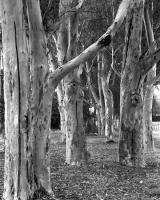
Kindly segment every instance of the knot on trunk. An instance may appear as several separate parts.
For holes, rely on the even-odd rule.
[[[100,39],[98,43],[98,46],[99,44],[102,48],[105,47],[106,47],[111,43],[112,39],[111,35],[109,35],[105,36],[105,37]]]
[[[78,90],[79,83],[73,80],[74,81],[72,81],[68,83],[66,92],[68,96],[72,96],[77,94],[77,90]]]
[[[134,107],[135,106],[141,102],[141,95],[139,93],[133,92],[131,95],[131,103]]]

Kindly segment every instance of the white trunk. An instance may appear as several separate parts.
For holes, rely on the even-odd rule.
[[[99,52],[97,56],[98,72],[98,77],[97,75],[98,80],[98,84],[99,100],[100,115],[101,127],[101,134],[99,135],[105,135],[105,105],[103,92],[102,85],[102,78],[101,80],[102,74],[102,58],[100,53]]]
[[[110,91],[109,82],[111,74],[111,68],[109,71],[109,65],[106,61],[103,53],[102,60],[102,75],[101,79],[103,92],[105,104],[105,136],[107,137],[107,141],[108,140],[112,139],[113,135],[113,95],[111,89]]]
[[[59,29],[57,33],[57,39],[56,43],[57,53],[58,65],[60,66],[64,64],[67,60],[66,59],[66,55],[68,42],[67,33],[68,35],[67,30],[65,24],[65,19],[63,16],[63,22],[61,24]],[[64,81],[62,80],[58,85],[56,90],[57,92],[58,102],[59,106],[60,120],[60,124],[62,135],[62,143],[65,139],[66,132],[65,127],[65,121],[64,104]],[[63,7],[61,11],[60,9],[60,16],[63,9]]]
[[[151,84],[149,85],[147,85],[144,89],[144,95],[143,118],[144,116],[143,122],[144,136],[145,140],[144,142],[145,146],[145,150],[149,152],[152,151],[153,151],[154,145],[153,141],[152,122],[152,111],[153,93],[153,85]],[[153,31],[150,20],[148,10],[149,9],[145,8],[144,16],[144,20],[148,45],[150,49],[156,49],[156,46],[153,45],[155,44]],[[155,76],[156,78],[156,64],[155,64],[152,69],[148,72],[147,77],[147,82],[150,82]]]
[[[5,119],[5,168],[4,183],[4,187],[3,200],[28,200],[32,196],[34,187],[33,182],[34,177],[32,167],[28,174],[28,168],[34,160],[31,157],[29,148],[28,147],[28,130],[29,126],[28,123],[29,119],[28,112],[28,98],[29,84],[28,80],[29,76],[28,69],[28,57],[26,45],[26,39],[24,29],[22,22],[22,17],[23,11],[21,2],[17,0],[11,1],[8,0],[1,2],[3,12],[3,16],[5,20],[2,24],[2,29],[3,35],[2,39],[3,45],[4,76]]]

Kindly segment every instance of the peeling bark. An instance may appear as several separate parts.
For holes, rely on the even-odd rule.
[[[45,36],[42,24],[42,19],[40,9],[39,1],[28,0],[27,4],[29,19],[29,31],[30,53],[31,57],[30,68],[30,87],[32,88],[30,92],[30,105],[29,110],[30,114],[29,118],[30,122],[30,132],[31,136],[30,141],[33,146],[31,146],[32,150],[33,157],[34,175],[34,190],[43,189],[48,193],[52,193],[50,178],[50,150],[49,152],[50,138],[49,133],[51,112],[52,106],[52,95],[55,88],[49,89],[48,85],[47,78],[49,72],[49,68],[46,55],[47,49],[46,45]]]
[[[3,200],[27,200],[32,196],[33,192],[34,185],[32,184],[33,178],[32,164],[33,160],[28,147],[28,127],[29,129],[28,120],[28,98],[29,84],[28,80],[29,76],[28,69],[28,56],[25,33],[24,30],[22,2],[15,0],[11,2],[9,0],[1,2],[3,13],[4,20],[2,23],[2,33],[3,51],[4,73],[4,81],[5,115],[5,168],[4,183],[4,187]],[[32,166],[28,174],[28,167]]]
[[[138,58],[139,59],[141,51],[141,33],[142,29],[143,7],[143,0],[139,0],[137,1],[131,1],[132,3],[128,13],[126,28],[125,49],[123,68],[121,83],[121,100],[120,123],[120,127],[121,135],[120,133],[119,154],[119,159],[120,163],[127,165],[134,166],[144,166],[143,149],[143,101],[142,103],[143,95],[143,80],[141,77],[141,71],[140,67],[137,63]]]
[[[84,159],[86,153],[85,136],[83,125],[83,92],[80,86],[80,78],[78,74],[78,70],[74,70],[74,71],[68,74],[64,79],[64,98],[63,102],[64,106],[65,121],[66,141],[66,163],[68,164],[75,165],[79,165]],[[66,48],[63,60],[64,59],[68,61],[72,59],[76,54],[76,42],[78,30],[78,21],[79,19],[78,12],[73,12],[64,23],[68,26],[64,28],[67,30],[67,34],[63,35],[63,40],[66,36],[68,36],[67,40],[63,43],[66,47]],[[71,0],[68,3],[68,7],[72,5],[73,1]],[[64,5],[64,1],[61,1],[62,5]],[[64,9],[63,6],[62,9]]]

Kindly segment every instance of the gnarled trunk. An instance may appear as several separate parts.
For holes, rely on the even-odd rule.
[[[65,91],[65,100],[64,98],[65,104],[65,109],[66,129],[66,163],[73,165],[80,165],[83,160],[86,161],[85,159],[86,153],[86,149],[85,136],[83,124],[83,111],[82,113],[83,107],[83,93],[80,89],[79,84],[75,83],[77,82],[73,82],[68,85],[68,86]]]
[[[139,0],[137,1],[132,1],[128,14],[126,30],[126,36],[125,43],[126,41],[126,46],[123,63],[124,64],[121,82],[121,99],[120,122],[120,127],[121,135],[120,133],[119,154],[119,159],[120,163],[132,166],[144,166],[143,149],[143,103],[142,101],[143,89],[140,66],[137,64],[140,55],[141,47],[141,33],[142,29],[143,7],[143,0]]]

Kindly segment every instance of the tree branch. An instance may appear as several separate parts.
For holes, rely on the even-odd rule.
[[[148,45],[149,47],[147,54],[143,57],[142,58],[140,62],[141,62],[142,66],[142,76],[145,76],[148,72],[149,70],[153,68],[153,66],[155,66],[160,59],[158,59],[158,57],[159,53],[160,54],[158,49],[157,51],[157,46],[155,40],[154,41],[154,36],[152,26],[150,21],[149,12],[148,14],[148,9],[149,8],[145,7],[144,12],[144,23],[146,31]],[[153,82],[149,80],[147,84],[150,83],[152,83]],[[155,79],[154,76],[153,79]]]
[[[160,48],[158,49],[157,50],[150,53],[146,53],[148,54],[142,58],[140,58],[139,63],[141,67],[141,75],[144,76],[146,75],[153,66],[155,64],[160,60]]]
[[[121,73],[115,68],[114,64],[111,64],[111,67],[112,69],[119,78],[121,78]]]
[[[49,76],[49,80],[51,85],[56,82],[57,82],[58,85],[58,82],[66,76],[69,72],[73,70],[77,67],[82,63],[86,61],[89,57],[96,53],[101,49],[108,46],[111,42],[112,39],[116,33],[123,22],[125,17],[126,17],[127,11],[130,4],[130,1],[126,0],[123,0],[118,9],[116,17],[111,26],[107,29],[106,33],[101,36],[96,42],[91,45],[86,49],[79,55],[65,64],[57,68],[54,73],[53,73]]]
[[[157,76],[153,78],[146,82],[144,86],[148,87],[146,86],[152,86],[156,85],[156,84],[160,79],[160,72],[156,75]]]
[[[49,30],[54,33],[58,30],[58,29],[61,24],[62,22],[63,24],[64,18],[67,19],[69,17],[75,12],[79,11],[82,7],[83,4],[85,0],[79,0],[77,6],[76,6],[72,8],[67,10],[66,12],[59,16],[59,18],[54,24],[52,28],[52,30]]]
[[[99,104],[99,100],[98,96],[95,91],[92,85],[91,80],[91,72],[90,71],[91,67],[89,67],[89,63],[90,62],[86,61],[86,66],[85,70],[87,78],[88,85],[94,100],[97,105]]]

